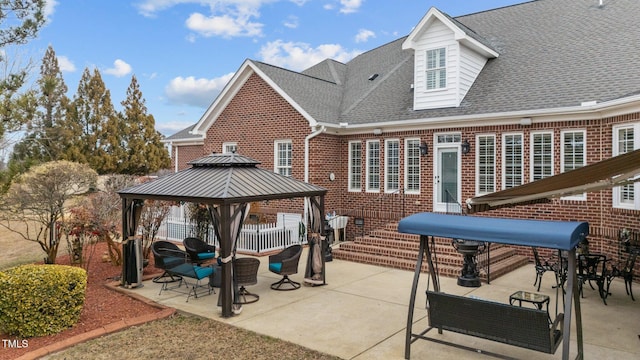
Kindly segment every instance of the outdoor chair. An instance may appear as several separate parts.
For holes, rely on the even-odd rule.
[[[204,262],[215,258],[215,252],[216,250],[214,246],[208,244],[202,240],[198,238],[192,237],[188,237],[183,240],[183,244],[187,253],[188,253],[193,262],[197,264],[201,264]]]
[[[271,284],[271,289],[276,290],[295,290],[300,288],[300,283],[289,279],[288,275],[296,274],[298,271],[298,264],[302,251],[302,245],[293,245],[288,247],[279,253],[269,256],[269,269],[271,272],[284,276],[281,280],[275,283]],[[286,287],[282,288],[283,284]]]
[[[539,292],[542,281],[543,276],[547,271],[551,271],[555,273],[557,278],[558,265],[554,263],[551,263],[547,260],[542,260],[538,252],[537,248],[533,247],[532,246],[532,250],[534,255],[536,275],[536,279],[533,286],[537,286],[537,290]]]
[[[607,274],[607,292],[608,292],[610,284],[615,277],[620,277],[624,279],[626,293],[631,296],[632,300],[635,301],[632,290],[633,278],[633,271],[638,253],[635,252],[630,254],[624,262],[621,267],[615,266],[617,265],[612,265],[612,268],[609,274]]]
[[[201,289],[205,289],[208,294],[212,294],[213,288],[201,284],[201,280],[210,277],[214,271],[213,267],[209,266],[200,266],[194,262],[192,262],[188,253],[179,249],[176,245],[165,241],[157,241],[152,247],[156,267],[160,267],[164,270],[164,274],[158,278],[157,282],[162,284],[159,295],[164,291],[169,290],[179,291],[183,283],[186,285],[187,303],[192,295],[196,298],[204,293]],[[179,281],[178,285],[169,287],[169,283]]]
[[[605,255],[597,254],[580,254],[578,257],[578,268],[577,281],[580,295],[584,298],[583,287],[584,289],[584,284],[588,282],[591,288],[595,289],[592,283],[595,282],[598,288],[599,294],[606,306],[606,298],[608,294],[608,290],[606,285],[607,281],[607,273],[606,264],[607,260]]]
[[[253,285],[257,284],[257,275],[260,263],[259,259],[248,257],[244,258],[238,258],[233,261],[234,273],[236,284],[241,287],[239,288],[238,298],[235,303],[246,304],[255,302],[259,300],[259,295],[251,293],[246,290],[245,286]]]
[[[154,256],[154,265],[155,267],[164,271],[162,275],[153,278],[153,282],[160,283],[167,283],[180,281],[181,277],[170,272],[168,270],[172,268],[185,263],[188,255],[176,245],[173,243],[166,241],[155,241],[152,245],[152,252]]]

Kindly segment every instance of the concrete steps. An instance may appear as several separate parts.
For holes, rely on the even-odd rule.
[[[332,252],[335,259],[351,261],[413,271],[415,267],[419,249],[419,235],[397,233],[397,223],[391,223],[382,228],[373,231],[368,235],[356,237],[354,241],[340,243],[339,247],[335,247]],[[492,280],[528,263],[528,257],[517,254],[515,250],[500,244],[491,244],[489,271]],[[452,246],[451,239],[435,238],[437,267],[441,276],[459,277],[463,264],[463,257]],[[479,256],[480,277],[485,281],[487,277],[486,268],[483,262],[483,256]],[[425,260],[422,267],[422,272],[427,272],[428,266]]]

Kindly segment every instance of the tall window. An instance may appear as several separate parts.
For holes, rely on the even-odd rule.
[[[561,172],[567,172],[582,167],[586,165],[586,132],[583,130],[566,130],[561,133]],[[581,194],[567,197],[563,197],[564,200],[586,200],[586,194]]]
[[[531,180],[533,181],[542,179],[553,175],[553,132],[544,132],[542,133],[533,133],[531,136]]]
[[[427,60],[426,73],[426,86],[427,90],[441,89],[446,87],[446,50],[444,47],[436,49],[427,50],[426,55]]]
[[[632,151],[640,147],[640,137],[635,134],[640,133],[640,123],[637,124],[630,124],[619,126],[613,128],[613,155],[615,156]],[[613,206],[616,207],[631,209],[640,209],[640,199],[635,195],[640,189],[637,181],[636,183],[613,188]]]
[[[406,193],[415,194],[420,194],[420,139],[416,138],[414,139],[406,139],[405,144],[405,181]]]
[[[353,141],[349,143],[349,191],[361,191],[362,183],[362,150],[360,141]]]
[[[477,170],[477,194],[483,194],[490,193],[495,191],[496,164],[495,153],[495,135],[479,135],[476,140],[477,146],[477,159],[478,163]]]
[[[275,144],[274,172],[278,173],[285,176],[292,176],[292,144],[290,140],[283,140],[281,141],[276,141]]]
[[[521,185],[523,181],[523,138],[522,134],[505,134],[503,137],[503,188],[510,188]]]
[[[236,153],[237,151],[237,143],[233,142],[226,142],[224,143],[223,144],[222,152],[223,154],[232,153]]]
[[[394,192],[399,190],[399,182],[400,160],[400,144],[399,140],[385,140],[385,192]]]
[[[367,172],[366,174],[367,178],[366,187],[367,191],[376,192],[380,191],[380,142],[377,140],[368,140],[367,143]]]

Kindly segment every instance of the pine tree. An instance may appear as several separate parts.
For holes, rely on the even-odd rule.
[[[15,146],[12,158],[13,161],[27,161],[33,163],[44,162],[61,159],[62,143],[61,139],[63,127],[62,127],[69,101],[66,95],[68,89],[64,81],[55,52],[51,46],[49,46],[42,60],[40,71],[40,77],[37,81],[38,87],[36,95],[35,93],[37,109],[31,120],[30,124],[27,128],[25,136],[21,142]]]
[[[110,92],[106,87],[98,70],[94,68],[93,75],[85,68],[74,98],[72,108],[67,116],[66,125],[69,130],[66,136],[65,159],[79,162],[86,163],[100,174],[115,173],[118,169],[118,160],[122,158],[120,137],[122,128],[121,121],[114,109],[111,99]]]
[[[125,142],[122,147],[126,149],[126,154],[120,169],[121,173],[139,175],[145,175],[169,167],[170,163],[168,152],[161,143],[161,134],[155,130],[155,121],[152,115],[148,114],[144,99],[138,83],[136,77],[132,76],[131,82],[127,90],[127,98],[121,103],[123,107],[122,119],[123,117]]]

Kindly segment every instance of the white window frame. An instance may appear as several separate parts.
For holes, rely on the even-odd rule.
[[[226,142],[222,144],[222,152],[223,154],[232,153],[236,153],[237,151],[237,142]]]
[[[358,141],[349,141],[349,158],[348,162],[349,166],[348,173],[348,191],[353,192],[362,192],[362,143],[359,139]],[[359,145],[359,155],[357,158],[353,156],[353,145]],[[354,177],[356,174],[352,171],[355,169],[359,169],[357,174],[359,177],[358,182],[358,186],[354,186]],[[357,164],[354,163],[357,161]]]
[[[380,180],[380,140],[367,140],[366,143],[366,192],[380,192],[381,181]],[[371,153],[372,151],[371,146],[375,144],[377,145],[377,159],[371,159]],[[372,177],[377,177],[377,187],[373,187],[372,181]],[[374,161],[374,163],[371,162]]]
[[[282,175],[292,177],[292,151],[293,153],[292,144],[292,140],[275,140],[274,143],[274,172]],[[280,156],[281,152],[280,147],[282,145],[287,145],[289,146],[287,159],[284,161],[288,160],[288,164],[282,164],[280,160],[281,160]],[[280,170],[285,170],[285,173],[284,173]]]
[[[530,181],[534,181],[546,178],[554,175],[554,135],[553,131],[536,131],[530,133],[530,151],[529,155],[530,161]],[[542,159],[538,159],[538,155],[535,150],[537,145],[535,139],[539,136],[549,137],[550,143],[550,154],[541,154]],[[541,167],[543,172],[548,169],[549,173],[545,174],[538,178],[536,178],[536,167]],[[549,156],[548,163],[543,157]]]
[[[427,49],[425,53],[425,87],[426,91],[435,91],[445,89],[447,88],[447,47],[437,47],[439,48]],[[430,54],[432,54],[436,57],[434,66],[430,66],[429,62]],[[434,77],[434,85],[430,86],[429,78],[432,73]],[[444,57],[444,61],[442,63],[442,57]]]
[[[612,156],[616,156],[640,148],[640,123],[632,123],[628,124],[624,124],[613,126],[612,130],[613,134],[613,145],[612,147],[613,151]],[[612,190],[612,206],[616,208],[636,210],[640,210],[640,182],[635,182],[635,183],[623,186],[614,187]],[[630,144],[630,148],[626,149],[626,151],[621,150],[620,145],[621,140],[619,137],[619,131],[625,129],[632,130],[633,134],[633,139]],[[633,200],[629,201],[622,201],[622,192],[626,187],[633,195]]]
[[[502,189],[507,189],[506,179],[507,173],[507,160],[506,162],[507,153],[506,138],[509,136],[519,136],[521,141],[520,148],[520,172],[521,170],[520,179],[520,183],[509,187],[509,188],[517,186],[522,185],[524,181],[524,137],[523,133],[506,133],[502,135]]]
[[[405,141],[404,175],[405,193],[408,194],[420,194],[421,165],[420,138],[407,138]],[[413,177],[413,181],[410,177]]]
[[[395,193],[399,191],[401,186],[400,179],[400,139],[386,139],[385,142],[385,193]],[[395,182],[395,187],[393,186],[393,182]]]
[[[496,170],[496,150],[497,146],[495,134],[478,134],[476,138],[476,194],[478,195],[491,193],[496,191],[496,181],[497,177]],[[481,191],[481,173],[480,173],[482,165],[480,160],[486,155],[482,152],[483,148],[481,144],[481,138],[489,138],[493,139],[493,144],[490,155],[487,155],[492,157],[493,161],[487,166],[484,167],[491,170],[491,175],[485,175],[488,176],[492,176],[493,180],[491,185],[492,189],[491,191]]]
[[[587,135],[585,129],[567,129],[561,131],[560,140],[560,172],[562,173],[585,166],[587,163],[587,155],[586,151],[587,145]],[[575,166],[575,161],[572,161],[572,169],[566,169],[567,164],[566,163],[566,141],[565,136],[568,134],[576,134],[581,132],[582,136],[582,156],[583,162],[580,166]],[[561,197],[561,200],[586,201],[587,197],[586,193],[569,196]],[[571,156],[575,156],[576,152],[574,150]],[[572,149],[574,148],[572,145]]]

